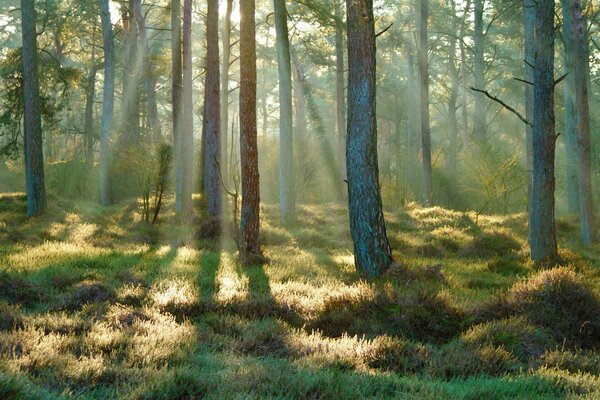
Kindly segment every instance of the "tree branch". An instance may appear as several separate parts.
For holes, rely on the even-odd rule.
[[[470,89],[476,92],[482,93],[483,94],[490,99],[498,103],[508,110],[509,111],[516,115],[521,121],[530,126],[533,126],[531,122],[528,121],[525,117],[512,107],[507,104],[495,96],[492,96],[488,91],[479,89],[472,87]]]

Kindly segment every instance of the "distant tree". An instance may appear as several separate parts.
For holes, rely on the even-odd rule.
[[[346,108],[344,70],[345,72],[344,47],[343,37],[345,28],[343,13],[341,5],[342,0],[335,0],[335,40],[336,62],[336,122],[338,133],[338,152],[339,172],[341,177],[346,177],[346,162],[345,158],[346,138]]]
[[[104,56],[104,80],[103,97],[102,120],[100,139],[100,186],[101,202],[104,206],[111,204],[111,185],[110,172],[111,150],[111,136],[113,117],[114,95],[115,75],[114,66],[115,62],[114,49],[114,42],[108,0],[100,0],[100,11],[102,24]]]
[[[416,0],[416,16],[418,36],[419,74],[420,107],[421,125],[422,152],[423,170],[423,185],[424,205],[431,206],[433,201],[432,170],[431,142],[429,102],[429,65],[428,42],[428,25],[429,7],[428,0]]]
[[[295,221],[295,185],[293,139],[293,116],[292,93],[292,79],[290,49],[287,21],[287,12],[285,0],[274,0],[275,25],[277,34],[276,43],[278,58],[279,88],[280,116],[279,124],[280,128],[279,175],[279,206],[281,223],[286,224]]]
[[[578,174],[579,190],[581,239],[584,244],[590,244],[595,240],[596,228],[593,199],[592,182],[590,124],[590,117],[588,87],[589,56],[587,28],[582,15],[582,0],[570,0],[570,10],[573,20],[573,43],[574,49],[573,72],[575,84],[575,109],[577,110],[575,122],[577,133]]]
[[[447,106],[448,108],[448,130],[450,142],[448,161],[449,172],[452,179],[456,179],[457,175],[458,155],[458,135],[457,106],[459,91],[459,72],[456,63],[456,37],[452,33],[449,37],[448,60],[448,73],[450,81],[449,93]],[[452,32],[457,32],[456,2],[451,0],[451,8],[452,12],[451,19]]]
[[[207,17],[207,45],[204,106],[203,131],[205,138],[205,164],[204,168],[206,177],[204,190],[207,200],[207,209],[209,217],[216,219],[220,217],[222,206],[220,172],[221,149],[220,138],[221,134],[220,121],[221,117],[220,108],[220,86],[218,28],[219,23],[218,12],[219,5],[217,0],[208,0]]]
[[[533,82],[534,78],[535,48],[535,32],[536,10],[535,0],[525,0],[523,13],[524,15],[524,71],[525,69],[524,77],[527,82]],[[527,175],[527,181],[528,197],[527,210],[531,209],[532,196],[533,172],[533,124],[526,124],[526,133],[525,144]],[[525,99],[526,119],[530,122],[534,120],[534,94],[533,85],[526,84],[525,91]],[[530,236],[531,221],[529,217],[529,238]],[[527,216],[531,217],[533,213],[529,212]]]
[[[485,91],[485,70],[484,47],[484,29],[483,24],[484,0],[474,0],[474,63],[474,79],[475,87]],[[484,94],[477,92],[475,94],[474,132],[476,140],[483,141],[486,135],[486,102]]]
[[[36,19],[36,13],[33,0],[21,0],[22,49],[23,71],[23,93],[25,145],[25,163],[27,206],[27,216],[34,216],[42,214],[46,209],[46,197],[45,186],[42,132],[40,109],[40,92],[38,76],[38,65]]]
[[[193,107],[192,90],[193,86],[192,71],[192,0],[184,0],[183,13],[183,38],[182,42],[183,64],[183,83],[182,87],[183,107],[183,122],[181,142],[182,172],[181,185],[182,200],[181,205],[181,210],[182,216],[187,217],[191,214],[192,210],[193,172]]]
[[[256,91],[257,87],[255,21],[255,0],[245,0],[240,2],[241,23],[240,27],[240,144],[242,195],[242,205],[240,227],[240,255],[243,265],[250,265],[263,262],[264,258],[260,245],[259,227],[260,221],[260,200],[257,139]]]
[[[556,137],[555,128],[554,103],[554,41],[555,37],[554,22],[554,0],[537,0],[536,7],[535,38],[534,85],[533,156],[533,179],[530,224],[530,233],[531,257],[533,261],[553,263],[557,257],[557,248],[555,224],[555,179],[554,170]]]
[[[231,18],[233,11],[233,0],[226,0],[226,9],[222,31],[222,56],[221,79],[221,105],[220,109],[221,113],[221,172],[224,183],[229,183],[229,165],[228,148],[229,112],[229,76],[231,57]]]
[[[183,101],[182,94],[183,89],[182,70],[182,62],[181,13],[180,0],[171,0],[171,46],[172,68],[172,119],[174,159],[175,167],[175,184],[176,210],[179,215],[183,210],[183,193],[182,189],[183,177],[182,136],[182,124],[183,110],[182,105]]]
[[[376,110],[376,49],[372,0],[347,0],[348,48],[348,125],[346,158],[347,164],[350,227],[354,246],[354,256],[357,272],[368,277],[378,276],[390,267],[392,260],[391,248],[387,238],[380,191],[377,153]]]
[[[134,16],[135,0],[128,0],[122,3],[121,10],[125,46],[122,63],[123,69],[123,88],[121,104],[121,140],[126,144],[135,144],[139,138],[140,130],[139,117],[140,113],[139,106],[140,94],[139,90],[140,82],[140,61],[138,43],[138,31]]]

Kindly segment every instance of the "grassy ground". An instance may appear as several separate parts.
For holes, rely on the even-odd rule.
[[[389,237],[400,265],[376,281],[366,282],[355,275],[346,211],[340,206],[301,206],[300,225],[287,230],[276,226],[276,207],[264,206],[263,241],[269,265],[242,269],[236,261],[235,245],[227,238],[218,243],[202,240],[193,229],[174,224],[173,214],[166,214],[160,228],[150,228],[138,221],[134,205],[122,205],[101,211],[93,204],[54,200],[49,215],[31,220],[24,218],[24,197],[6,194],[0,200],[0,398],[164,399],[285,398],[322,399],[360,398],[471,399],[600,397],[600,316],[599,287],[600,249],[577,247],[577,227],[569,217],[559,222],[561,252],[568,266],[547,272],[536,271],[527,261],[525,215],[485,216],[414,207],[387,215]]]

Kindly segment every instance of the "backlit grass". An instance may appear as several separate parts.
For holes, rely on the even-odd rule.
[[[232,239],[225,237],[217,243],[200,240],[194,226],[178,225],[170,208],[156,229],[140,222],[134,205],[122,205],[99,211],[94,204],[56,201],[47,216],[28,220],[23,218],[23,195],[7,194],[0,196],[0,398],[74,398],[84,399],[283,398],[449,398],[555,398],[600,396],[598,333],[600,328],[600,307],[598,301],[600,250],[578,246],[573,220],[565,217],[559,224],[563,257],[568,265],[559,270],[539,273],[528,260],[525,215],[487,216],[410,205],[402,212],[387,213],[388,231],[399,265],[371,283],[356,277],[346,209],[339,205],[301,206],[299,212],[300,224],[286,230],[277,225],[277,207],[263,206],[263,246],[270,263],[261,267],[240,267]]]

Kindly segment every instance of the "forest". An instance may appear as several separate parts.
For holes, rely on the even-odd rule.
[[[600,399],[600,91],[600,0],[0,0],[0,399]]]

